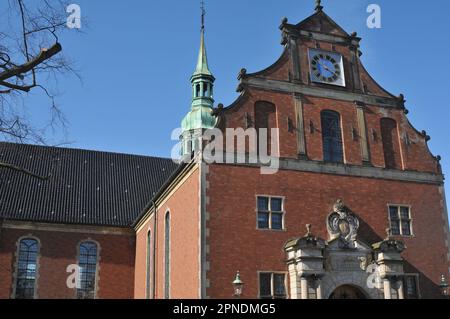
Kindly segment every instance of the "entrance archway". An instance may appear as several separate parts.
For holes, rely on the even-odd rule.
[[[339,287],[331,294],[329,299],[368,299],[366,295],[364,294],[362,290],[357,287],[349,285],[344,285]]]

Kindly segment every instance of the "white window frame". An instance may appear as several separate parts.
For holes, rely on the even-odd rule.
[[[275,289],[275,284],[274,275],[284,275],[285,298],[285,300],[289,299],[288,275],[288,272],[278,271],[259,271],[257,272],[258,292],[258,299],[268,299],[268,297],[270,297],[275,300],[275,293],[274,295]],[[271,296],[265,296],[261,296],[261,288],[260,275],[262,274],[270,274],[271,276]]]
[[[286,213],[285,208],[285,201],[286,197],[282,196],[266,195],[256,195],[256,229],[260,231],[286,232],[285,217]],[[260,228],[259,225],[259,212],[264,213],[268,213],[269,215],[269,228]],[[281,214],[282,216],[282,228],[280,229],[273,229],[272,226],[272,216],[273,212],[275,214]],[[267,211],[260,211],[258,206],[258,198],[268,198],[269,202],[269,210]],[[282,203],[281,211],[272,211],[271,208],[271,200],[273,199],[279,199],[283,202]]]
[[[388,204],[388,214],[389,226],[391,231],[391,235],[395,237],[397,236],[406,237],[415,237],[414,233],[413,222],[412,211],[412,207],[411,205],[397,204]],[[401,218],[400,209],[402,208],[408,208],[409,212],[409,219],[410,233],[409,235],[405,235],[403,234],[402,223],[403,219]],[[390,213],[390,208],[392,207],[396,207],[397,209],[398,218],[399,224],[399,228],[400,234],[396,235],[392,234],[392,221]]]

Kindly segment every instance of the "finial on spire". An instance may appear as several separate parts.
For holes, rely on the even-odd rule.
[[[322,11],[323,10],[323,6],[321,4],[321,0],[316,0],[316,4],[315,11],[318,12]]]
[[[201,0],[201,27],[203,31],[205,27],[205,17],[206,13],[205,4],[204,0]]]
[[[311,237],[312,235],[312,230],[311,232],[312,226],[312,224],[307,224],[306,226],[307,230],[306,237]]]

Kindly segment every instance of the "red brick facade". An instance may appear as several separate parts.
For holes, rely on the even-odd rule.
[[[74,298],[74,291],[66,287],[66,266],[76,262],[77,243],[89,238],[101,244],[98,298],[231,298],[233,293],[232,282],[238,270],[245,284],[244,298],[260,298],[258,272],[288,273],[285,246],[287,242],[304,234],[306,224],[311,224],[314,235],[328,240],[327,218],[337,200],[341,198],[357,216],[360,223],[358,239],[370,246],[386,239],[386,229],[391,228],[389,204],[410,207],[412,236],[390,236],[406,244],[407,248],[403,253],[405,274],[418,274],[421,298],[440,298],[439,281],[442,275],[449,276],[448,224],[442,174],[438,159],[428,150],[426,134],[418,132],[408,121],[403,97],[390,94],[376,83],[364,68],[359,58],[359,39],[356,34],[348,35],[320,10],[297,26],[282,22],[284,52],[277,62],[262,72],[248,74],[243,70],[240,76],[240,98],[229,107],[216,110],[220,120],[219,127],[225,132],[226,128],[274,128],[279,130],[279,149],[271,152],[281,160],[280,170],[274,175],[262,175],[258,165],[242,164],[210,164],[192,162],[182,167],[158,195],[133,227],[136,234],[119,235],[83,234],[83,232],[1,229],[0,242],[0,298],[9,298],[12,292],[16,245],[18,238],[31,234],[42,241],[38,290],[38,298]],[[310,76],[309,48],[343,54],[346,87],[313,83]],[[343,150],[343,161],[338,163],[324,162],[324,140],[321,113],[328,110],[339,113]],[[257,196],[272,196],[284,198],[283,225],[282,230],[259,230],[257,216]],[[167,213],[170,213],[170,252],[168,257],[166,247]],[[171,280],[166,285],[167,265]]]
[[[165,215],[170,212],[170,292],[169,296],[174,299],[193,298],[200,298],[200,281],[199,277],[200,271],[199,259],[200,249],[200,212],[199,208],[200,188],[199,172],[198,167],[191,170],[185,178],[179,182],[164,200],[157,204],[157,230],[154,229],[154,214],[147,218],[137,231],[136,238],[135,286],[134,293],[135,298],[142,299],[153,297],[153,282],[155,281],[156,289],[155,298],[163,299],[165,294]],[[150,267],[147,269],[147,237],[149,230],[152,235],[156,234],[156,267],[153,263],[153,254],[150,258]],[[147,271],[150,271],[150,297],[147,292]],[[153,253],[154,242],[152,238],[151,246],[151,253]],[[153,272],[155,268],[155,276]]]
[[[414,236],[397,238],[406,243],[407,249],[404,255],[407,264],[406,273],[420,273],[420,287],[423,298],[437,298],[440,293],[438,285],[441,274],[447,274],[449,268],[445,234],[442,226],[446,222],[443,218],[442,187],[416,183],[328,175],[291,171],[282,171],[275,175],[260,175],[258,168],[233,167],[222,165],[212,165],[208,177],[209,186],[208,193],[210,204],[207,208],[212,216],[208,226],[211,235],[209,238],[211,271],[207,274],[212,286],[208,290],[208,296],[215,298],[229,298],[231,293],[230,280],[239,269],[245,284],[245,297],[252,298],[258,297],[258,271],[287,272],[284,244],[289,240],[305,234],[305,224],[312,224],[314,234],[327,239],[326,219],[337,198],[342,198],[351,209],[359,216],[361,223],[360,239],[368,243],[378,242],[386,238],[385,229],[389,227],[388,204],[411,205]],[[257,230],[256,195],[284,196],[285,200],[285,231]]]
[[[128,235],[107,235],[101,234],[104,229],[98,228],[96,233],[85,233],[78,231],[70,231],[74,226],[49,226],[60,230],[45,230],[4,228],[1,230],[0,245],[0,299],[7,299],[12,296],[14,282],[13,278],[17,261],[17,244],[20,238],[32,236],[40,241],[40,255],[38,262],[37,297],[41,299],[74,299],[76,294],[75,290],[68,288],[66,282],[70,274],[65,271],[70,264],[77,264],[79,243],[88,240],[93,240],[99,244],[98,281],[97,298],[104,299],[133,299],[135,241],[134,236],[130,231]],[[19,223],[17,228],[23,228],[23,224]],[[64,228],[69,229],[64,232]]]

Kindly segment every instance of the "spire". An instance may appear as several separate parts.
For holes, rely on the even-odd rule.
[[[215,79],[209,69],[206,52],[204,35],[205,31],[205,13],[204,0],[201,1],[201,34],[199,55],[195,71],[191,78],[192,90],[192,96],[191,109],[182,121],[182,134],[180,137],[182,141],[182,156],[190,155],[193,151],[197,151],[201,148],[202,143],[198,138],[204,130],[214,128],[217,123],[217,117],[213,114],[214,94],[213,96]]]
[[[200,46],[197,65],[194,74],[194,76],[199,75],[205,75],[212,76],[212,75],[209,69],[207,57],[204,37],[205,31],[205,17],[206,13],[204,1],[202,0],[201,3],[201,8],[202,12],[201,17],[201,35]]]
[[[212,75],[209,69],[207,57],[205,44],[204,37],[204,28],[202,28],[201,33],[200,47],[196,69],[194,73],[194,75],[207,75],[211,76]]]
[[[323,10],[323,6],[321,4],[321,0],[316,0],[316,4],[315,11],[317,12],[321,12]]]

